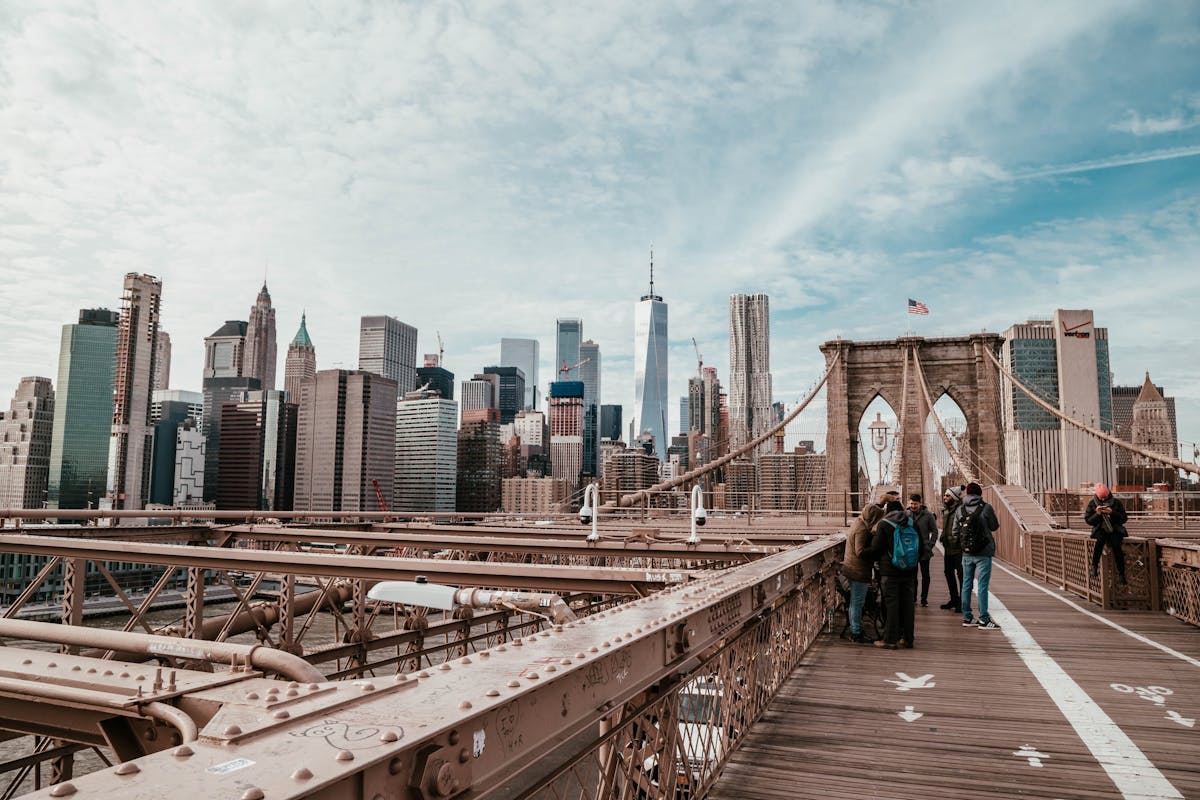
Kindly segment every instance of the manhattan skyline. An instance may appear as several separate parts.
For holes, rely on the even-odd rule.
[[[227,319],[244,319],[265,271],[282,336],[295,330],[305,308],[322,369],[357,366],[358,317],[389,314],[419,329],[417,353],[436,352],[435,330],[446,340],[446,368],[463,377],[498,362],[501,336],[540,340],[542,391],[558,367],[551,362],[555,318],[578,317],[604,352],[602,403],[633,407],[633,319],[650,243],[656,250],[656,286],[672,307],[668,430],[677,430],[675,402],[694,373],[693,335],[706,361],[726,377],[728,296],[740,292],[769,294],[775,399],[793,403],[822,372],[819,343],[834,338],[958,335],[1051,316],[1055,308],[1091,308],[1111,332],[1114,384],[1139,385],[1146,369],[1178,400],[1181,439],[1200,441],[1200,377],[1193,374],[1200,232],[1200,12],[1192,5],[1092,3],[900,9],[852,4],[808,9],[763,5],[682,13],[652,4],[573,9],[552,5],[466,11],[445,6],[295,12],[285,26],[265,13],[204,8],[169,15],[149,7],[118,12],[67,3],[10,10],[0,22],[0,120],[8,134],[0,154],[0,275],[8,302],[0,323],[0,398],[7,402],[23,375],[56,377],[60,331],[83,307],[119,308],[121,275],[136,270],[163,280],[162,328],[172,336],[171,388],[200,390],[204,337]],[[929,318],[905,318],[908,296],[930,305]]]

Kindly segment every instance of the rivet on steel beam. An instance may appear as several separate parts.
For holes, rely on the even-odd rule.
[[[25,659],[21,662],[23,666],[31,665],[33,660],[29,659]]]
[[[479,653],[478,654],[480,657],[485,659],[490,657],[491,653],[486,650]]]
[[[557,668],[553,665],[552,664],[545,667],[545,671],[549,673],[553,673],[557,671]]]
[[[588,649],[588,652],[595,653],[599,652],[599,648],[595,647],[597,646],[593,646]]]
[[[578,659],[582,659],[586,658],[586,654],[583,652],[579,652],[575,654],[575,658]]]
[[[522,639],[518,638],[513,640],[512,645],[515,647],[519,647],[523,646],[523,642]]]
[[[451,669],[451,664],[444,662],[438,666],[438,670],[443,671],[447,671]]]
[[[94,674],[98,671],[94,668],[90,668],[86,671],[87,673],[88,674]]]
[[[360,685],[360,688],[363,693],[374,691],[376,687],[373,683],[367,683]]]
[[[299,695],[298,691],[294,689],[289,689],[286,693],[286,697],[295,697]]]
[[[319,684],[315,683],[309,683],[306,688],[310,691],[315,691],[320,688]]]
[[[288,688],[296,689],[300,688],[300,684],[297,682],[293,681],[288,684]]]
[[[462,710],[466,710],[472,708],[472,704],[468,701],[465,700],[460,703],[458,707]]]
[[[78,665],[74,665],[71,669],[72,672],[77,672],[81,671],[82,668]]]
[[[497,652],[507,652],[507,648],[503,643],[496,648]]]
[[[562,658],[559,663],[564,666],[568,666],[572,664],[572,661],[568,658]]]
[[[240,800],[264,800],[265,794],[259,787],[249,787],[241,795]]]
[[[525,677],[530,680],[538,680],[540,677],[537,672],[529,672]]]
[[[491,697],[496,697],[500,695],[500,691],[495,689],[491,689],[487,691],[486,696]]]
[[[431,674],[427,671],[423,670],[422,671],[418,673],[418,677],[421,678],[429,678]]]
[[[292,773],[291,777],[293,780],[302,781],[311,779],[313,777],[313,773],[308,769],[303,767]]]
[[[379,741],[383,743],[392,743],[398,741],[398,734],[394,731],[386,731],[379,736]]]
[[[602,647],[606,648],[611,647],[611,643],[610,642],[606,640],[606,641],[602,642]]]
[[[451,730],[448,736],[448,740],[451,745],[457,745],[460,740],[460,736],[458,730]]]
[[[239,725],[234,724],[226,726],[223,732],[223,735],[228,736],[233,736],[241,734],[242,730]]]
[[[49,794],[52,797],[65,797],[70,796],[76,793],[77,789],[70,781],[56,784],[50,791]]]
[[[459,662],[461,664],[468,664],[472,663],[472,660],[468,657],[464,656]]]
[[[404,682],[408,680],[407,674],[403,673],[396,673],[393,678],[394,682],[399,683]]]
[[[103,674],[105,676],[111,676],[114,674],[112,670],[105,670]]]
[[[260,699],[260,695],[256,692],[248,692],[245,697],[248,700],[256,700]]]
[[[560,632],[560,633],[564,631],[564,626],[562,625],[557,625],[553,628],[555,632]]]
[[[177,758],[184,758],[192,756],[194,752],[188,745],[181,745],[173,750],[173,755]]]
[[[57,663],[52,661],[45,665],[49,668],[53,668],[57,667]],[[123,674],[122,677],[127,677],[127,674]]]
[[[462,748],[459,753],[458,759],[460,763],[465,764],[470,760],[471,755],[467,748]]]
[[[118,676],[121,678],[126,678],[130,677],[130,673],[128,672],[123,672]],[[48,666],[54,666],[53,662]]]
[[[275,719],[284,720],[290,718],[290,713],[286,710],[279,710],[274,713],[273,716]]]
[[[273,696],[277,696],[279,692],[279,689],[275,687],[272,687],[267,690],[268,697]]]
[[[354,760],[354,754],[347,750],[342,750],[337,753],[336,758],[337,761],[350,761]]]
[[[511,680],[506,684],[510,688],[520,688],[520,683],[516,680]]]
[[[124,762],[114,769],[114,773],[120,776],[124,776],[136,774],[141,771],[139,767],[132,762]]]

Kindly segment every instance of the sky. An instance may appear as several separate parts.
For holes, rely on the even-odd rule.
[[[147,271],[163,280],[162,325],[173,340],[172,388],[200,390],[204,337],[228,319],[245,319],[265,276],[277,309],[281,361],[305,309],[320,368],[357,367],[358,317],[387,313],[419,328],[418,358],[445,340],[445,365],[461,380],[497,361],[502,335],[540,339],[542,389],[553,377],[555,318],[577,317],[602,350],[602,402],[633,406],[633,311],[647,287],[649,251],[654,250],[656,290],[669,303],[671,427],[695,364],[694,336],[705,362],[727,375],[729,294],[769,294],[775,398],[794,404],[823,372],[822,341],[994,331],[1065,308],[1092,308],[1109,332],[1115,383],[1140,383],[1146,370],[1177,399],[1181,439],[1200,442],[1196,309],[1200,287],[1200,6],[1189,2],[830,3],[754,2],[272,3],[8,2],[0,8],[0,397],[5,405],[22,375],[56,376],[61,327],[83,307],[118,307],[123,274]],[[905,314],[909,296],[930,306],[928,318]]]

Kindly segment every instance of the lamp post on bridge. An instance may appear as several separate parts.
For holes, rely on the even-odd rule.
[[[890,426],[881,419],[881,412],[877,412],[876,420],[870,423],[868,427],[872,449],[877,453],[878,467],[877,480],[879,484],[883,484],[882,459],[883,453],[887,450],[890,436]]]

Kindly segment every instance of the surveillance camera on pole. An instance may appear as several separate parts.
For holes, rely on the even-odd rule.
[[[597,542],[600,538],[598,531],[599,501],[598,484],[592,482],[585,489],[582,506],[579,511],[580,523],[584,525],[591,524],[591,532],[585,540],[589,542]]]
[[[703,491],[701,485],[697,484],[693,486],[690,498],[690,512],[691,524],[690,535],[686,542],[689,545],[698,545],[701,541],[696,528],[705,524],[707,515],[703,505]]]

